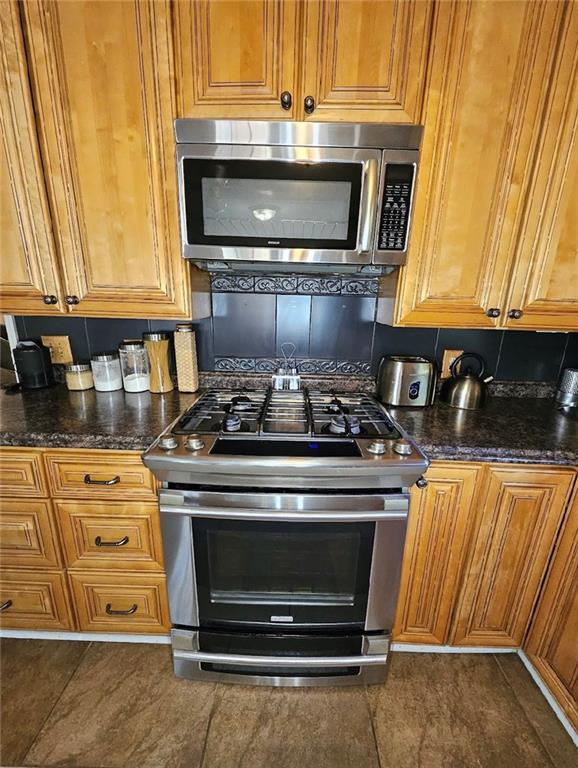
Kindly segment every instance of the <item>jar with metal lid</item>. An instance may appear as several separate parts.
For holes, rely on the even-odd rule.
[[[73,391],[93,389],[93,377],[90,364],[88,363],[73,363],[67,365],[64,367],[66,384],[68,389]]]
[[[94,386],[97,391],[115,391],[123,388],[123,382],[119,357],[116,352],[93,355],[91,359],[91,365],[94,382]]]
[[[119,353],[123,383],[124,389],[128,392],[140,392],[148,390],[150,385],[150,369],[147,351],[143,343],[139,341],[123,342],[119,347]]]
[[[174,389],[169,367],[169,334],[166,332],[148,332],[143,334],[144,343],[148,354],[150,365],[150,391],[154,393],[166,393]]]
[[[176,364],[178,389],[182,392],[196,392],[199,385],[195,334],[190,323],[180,323],[176,325],[174,337],[175,360]]]

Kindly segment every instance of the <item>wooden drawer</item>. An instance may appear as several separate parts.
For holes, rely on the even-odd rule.
[[[82,497],[90,499],[101,498],[126,500],[156,498],[156,488],[153,475],[143,464],[139,454],[123,451],[88,450],[64,450],[45,453],[45,460],[50,484],[53,496],[60,497]]]
[[[61,562],[56,525],[52,517],[50,501],[17,499],[0,499],[0,562],[3,567],[27,567],[60,568]]]
[[[113,501],[61,501],[54,502],[61,530],[66,562],[70,568],[94,568],[132,570],[162,570],[163,564],[157,504],[140,502],[132,503]]]
[[[0,493],[4,496],[23,496],[27,497],[34,496],[45,497],[49,495],[47,482],[42,461],[42,454],[41,450],[4,447],[0,449]]]
[[[170,627],[165,577],[157,574],[114,573],[69,571],[69,578],[81,631],[88,631],[167,634]],[[123,611],[124,613],[115,614],[108,611]]]
[[[13,570],[0,573],[0,606],[11,600],[11,604],[0,613],[0,626],[7,628],[14,628],[44,630],[72,630],[74,627],[65,576],[63,572]]]

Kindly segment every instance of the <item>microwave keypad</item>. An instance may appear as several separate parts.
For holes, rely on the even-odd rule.
[[[407,235],[414,170],[414,166],[410,164],[388,164],[386,168],[380,224],[378,249],[390,251],[405,251]]]

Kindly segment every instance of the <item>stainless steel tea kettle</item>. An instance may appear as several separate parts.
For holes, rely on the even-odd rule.
[[[464,409],[478,409],[484,406],[487,395],[487,383],[493,380],[493,376],[484,377],[485,369],[485,363],[482,357],[476,353],[465,352],[454,360],[450,366],[450,378],[446,379],[442,385],[440,399],[453,407]],[[465,367],[464,372],[458,374],[457,367],[461,362],[464,369],[463,362],[466,358],[474,359],[479,363],[480,369],[477,374],[473,374],[470,366]]]

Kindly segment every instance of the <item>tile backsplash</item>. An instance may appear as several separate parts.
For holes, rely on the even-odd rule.
[[[445,348],[478,352],[486,361],[488,373],[501,380],[554,381],[564,366],[578,366],[578,334],[426,328],[394,328],[376,323],[377,283],[376,278],[312,277],[293,275],[212,275],[212,317],[193,323],[196,335],[200,370],[268,372],[274,370],[286,344],[293,344],[302,373],[375,373],[381,357],[387,354],[414,354],[441,360]],[[43,334],[68,334],[75,359],[86,359],[92,354],[115,348],[124,338],[139,338],[145,330],[174,330],[176,321],[64,317],[16,317],[20,338],[37,338]]]

